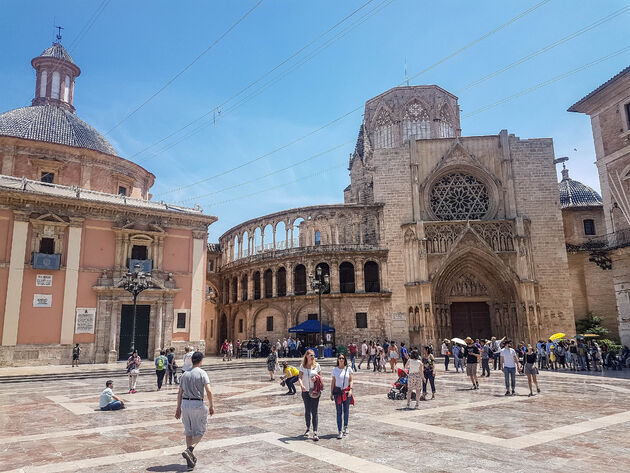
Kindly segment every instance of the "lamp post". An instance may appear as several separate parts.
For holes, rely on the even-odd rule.
[[[324,275],[321,266],[316,267],[316,277],[309,273],[309,278],[311,289],[318,294],[318,316],[320,332],[320,343],[318,347],[318,358],[324,358],[323,324],[322,320],[321,297],[322,293],[327,291],[330,286],[330,278],[328,273]]]
[[[140,264],[136,263],[134,266],[133,271],[129,271],[123,276],[118,285],[120,287],[133,295],[133,308],[132,329],[130,351],[132,355],[135,349],[137,303],[137,298],[140,293],[149,288],[152,287],[151,278],[151,273],[142,272]]]

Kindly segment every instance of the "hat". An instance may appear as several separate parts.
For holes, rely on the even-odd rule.
[[[470,337],[466,337],[465,340],[465,342],[469,344],[469,343],[473,343],[475,341]]]
[[[443,341],[443,343],[450,343],[450,340],[445,338]]]

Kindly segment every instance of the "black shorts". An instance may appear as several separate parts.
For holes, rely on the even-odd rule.
[[[73,360],[77,360],[79,359],[79,355],[73,355],[72,358]]]

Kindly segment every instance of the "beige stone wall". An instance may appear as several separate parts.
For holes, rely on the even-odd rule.
[[[531,240],[538,299],[543,318],[543,325],[549,334],[559,331],[572,334],[575,330],[572,301],[568,275],[568,261],[565,246],[565,241],[554,160],[553,141],[548,139],[521,140],[513,136],[509,143],[512,163],[514,187],[517,212],[531,220]]]

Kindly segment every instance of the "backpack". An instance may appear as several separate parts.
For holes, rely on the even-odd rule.
[[[163,370],[165,367],[164,357],[163,356],[159,356],[156,361],[156,366],[157,370]]]
[[[459,357],[457,358],[464,358],[464,350],[460,348],[457,356]]]

